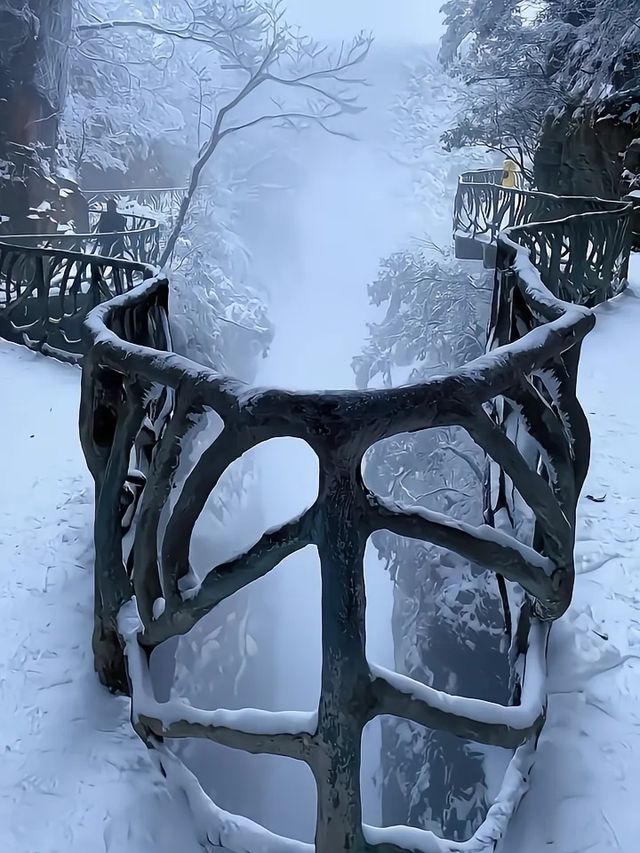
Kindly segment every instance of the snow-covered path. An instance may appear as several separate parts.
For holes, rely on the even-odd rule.
[[[93,673],[91,654],[92,605],[91,552],[92,492],[78,440],[79,371],[0,340],[0,692],[0,849],[5,853],[195,853],[202,850],[194,834],[183,797],[169,798],[162,780],[130,726],[126,699],[112,697],[100,687]]]
[[[126,700],[109,696],[96,682],[91,664],[91,549],[92,495],[77,436],[78,371],[0,341],[0,448],[0,566],[0,844],[6,853],[168,853],[200,851],[182,795],[171,796],[129,725]],[[578,570],[574,602],[568,615],[553,628],[550,650],[549,715],[540,743],[530,789],[502,847],[503,853],[596,853],[637,851],[637,797],[640,787],[640,553],[640,391],[636,382],[640,357],[640,263],[635,263],[635,287],[598,311],[598,324],[584,346],[579,391],[591,423],[593,442],[591,468],[580,506]]]
[[[639,849],[640,737],[640,386],[640,256],[635,256],[632,279],[636,284],[611,303],[597,308],[598,324],[583,346],[578,392],[589,418],[592,434],[592,456],[590,470],[579,506],[576,586],[571,610],[551,631],[549,662],[549,709],[547,722],[541,736],[530,787],[503,846],[504,853],[634,853]],[[594,502],[586,496],[605,497],[604,502]]]

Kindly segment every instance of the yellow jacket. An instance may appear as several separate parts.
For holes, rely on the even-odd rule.
[[[501,185],[504,187],[512,187],[514,188],[518,186],[518,179],[519,169],[516,163],[510,159],[506,159],[503,165],[503,169]]]

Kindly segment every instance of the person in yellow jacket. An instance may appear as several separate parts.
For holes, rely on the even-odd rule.
[[[504,187],[516,188],[519,184],[518,178],[519,176],[519,167],[513,160],[506,158],[503,164],[503,168],[501,184]]]

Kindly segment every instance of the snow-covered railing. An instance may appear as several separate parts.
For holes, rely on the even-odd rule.
[[[528,250],[530,260],[544,282],[556,295],[565,300],[592,307],[620,293],[626,287],[632,239],[632,207],[623,207],[617,210],[595,211],[570,216],[554,221],[537,222],[508,229],[506,233],[516,242]]]
[[[186,187],[137,188],[106,190],[84,190],[83,194],[91,206],[102,206],[110,199],[116,199],[120,210],[131,210],[138,209],[150,212],[152,216],[166,225],[172,223],[179,211],[182,200],[187,191]]]
[[[38,245],[25,246],[21,237],[7,237],[2,239],[20,241],[21,245],[11,242],[0,242],[0,337],[19,343],[64,360],[78,362],[83,352],[82,325],[89,311],[102,302],[131,289],[153,274],[152,268],[143,263],[93,254],[42,247]],[[32,236],[34,244],[42,241],[42,236]]]
[[[172,353],[167,315],[168,281],[156,278],[98,307],[87,319],[80,422],[83,449],[96,485],[95,543],[96,611],[94,642],[96,669],[108,688],[131,693],[133,724],[168,773],[176,773],[197,815],[203,837],[235,853],[374,851],[492,851],[523,791],[533,748],[545,717],[545,655],[548,624],[565,612],[571,601],[576,504],[588,458],[588,428],[574,391],[579,347],[595,320],[588,309],[559,301],[544,285],[519,244],[501,237],[490,352],[460,369],[415,385],[385,390],[294,393],[277,389],[255,390]],[[512,643],[513,700],[510,706],[447,694],[369,663],[366,659],[364,553],[369,539],[378,529],[436,544],[507,580],[510,606],[519,613]],[[185,634],[217,605],[309,544],[319,549],[322,579],[322,674],[320,702],[315,712],[203,711],[177,699],[155,700],[148,665],[151,652],[168,639]],[[478,742],[517,749],[500,794],[473,838],[465,842],[443,841],[430,832],[406,827],[372,828],[363,825],[360,786],[361,739],[365,725],[380,714],[398,716]],[[305,440],[320,460],[318,500],[298,518],[267,532],[247,551],[197,577],[189,563],[190,544],[197,519],[229,466],[253,447],[272,438],[287,436]],[[200,737],[250,752],[287,756],[308,763],[317,784],[317,821],[314,846],[276,837],[247,820],[226,814],[207,799],[195,779],[161,743],[164,738]],[[422,508],[397,506],[366,488],[361,471],[364,455],[372,445],[396,434],[446,425],[462,426],[493,462],[485,525],[474,526]],[[187,461],[189,431],[204,412],[216,411],[224,427],[195,463]]]
[[[508,228],[531,225],[526,238],[546,287],[572,301],[576,301],[579,293],[585,293],[585,304],[594,305],[619,291],[624,286],[631,236],[632,205],[628,202],[576,196],[560,196],[519,188],[501,186],[497,170],[481,170],[460,175],[454,209],[454,234],[457,254],[461,257],[474,257],[472,248],[495,243],[500,232]],[[551,224],[566,219],[565,227]]]
[[[53,233],[14,235],[2,235],[3,242],[21,246],[53,249],[65,252],[76,252],[88,255],[98,255],[121,258],[146,264],[155,264],[159,256],[159,225],[149,217],[138,215],[125,215],[126,229],[121,232],[98,233],[96,229],[100,213],[99,209],[90,210],[90,222],[93,230],[89,233]]]

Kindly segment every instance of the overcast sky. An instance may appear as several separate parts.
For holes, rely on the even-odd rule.
[[[361,30],[373,30],[378,41],[400,41],[419,42],[423,44],[433,43],[439,39],[442,31],[441,15],[439,9],[445,0],[284,0],[288,9],[287,20],[291,23],[300,24],[306,33],[320,39],[326,39],[347,37]]]

